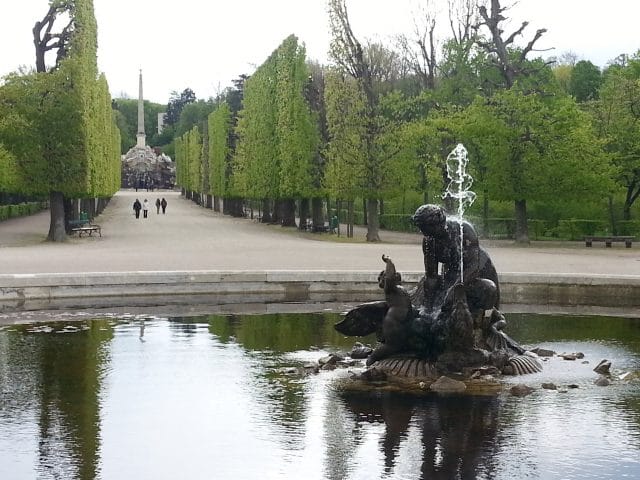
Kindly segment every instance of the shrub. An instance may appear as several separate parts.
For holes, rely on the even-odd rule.
[[[584,236],[591,235],[608,234],[607,222],[598,220],[573,219],[569,220],[559,220],[557,231],[559,236],[564,239],[573,240],[582,240]]]
[[[27,202],[29,203],[24,203],[9,205],[0,205],[0,221],[6,220],[10,218],[14,218],[31,215],[43,209],[43,204],[40,202]]]
[[[413,233],[417,232],[417,228],[410,222],[411,215],[407,214],[384,214],[380,216],[380,226],[385,229],[395,231],[405,232],[409,232]]]
[[[626,221],[619,221],[616,223],[617,231],[618,235],[624,235],[628,236],[631,235],[636,236],[640,236],[640,220],[628,220]]]

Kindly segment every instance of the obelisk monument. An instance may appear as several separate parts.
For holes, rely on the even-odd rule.
[[[144,114],[143,93],[142,72],[140,69],[139,80],[139,87],[138,110],[138,116],[137,139],[136,148],[145,148],[146,144],[146,139],[144,121]]]

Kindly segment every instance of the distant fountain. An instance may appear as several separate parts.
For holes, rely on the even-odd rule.
[[[531,373],[541,371],[542,363],[503,332],[507,322],[499,309],[500,295],[498,275],[487,252],[481,247],[474,227],[464,219],[464,213],[477,197],[470,189],[473,179],[466,171],[468,163],[467,151],[461,143],[445,159],[450,182],[443,196],[458,200],[457,217],[448,218],[441,206],[429,204],[419,207],[411,219],[423,234],[422,248],[425,272],[415,291],[409,292],[401,286],[401,277],[390,258],[382,254],[385,268],[378,277],[379,286],[383,289],[386,300],[362,304],[349,311],[335,327],[341,333],[352,336],[363,336],[376,333],[379,344],[367,355],[367,364],[370,368],[363,374],[363,379],[400,378],[432,383],[441,376],[458,376],[462,381],[484,375]]]

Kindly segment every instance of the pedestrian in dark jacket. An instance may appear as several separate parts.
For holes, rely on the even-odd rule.
[[[157,198],[155,203],[157,210],[157,214],[161,213],[160,212],[161,202],[159,198]]]
[[[141,203],[140,202],[137,198],[133,204],[133,209],[135,212],[135,214],[136,218],[140,218],[140,211],[142,207]]]
[[[167,202],[165,198],[163,197],[161,201],[161,203],[162,213],[165,214],[165,211],[167,206]]]

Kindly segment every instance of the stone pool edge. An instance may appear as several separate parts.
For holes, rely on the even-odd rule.
[[[272,271],[149,271],[48,274],[0,274],[0,312],[12,312],[77,308],[96,308],[169,304],[191,304],[204,303],[217,305],[251,303],[318,303],[363,302],[382,298],[377,283],[378,271],[293,271],[276,270]],[[633,312],[640,309],[640,276],[628,276],[565,274],[501,273],[500,277],[502,303],[507,311],[519,306],[535,305],[541,311],[564,311],[574,309],[621,309]],[[421,276],[421,272],[403,272],[404,284],[408,287],[414,286]]]

